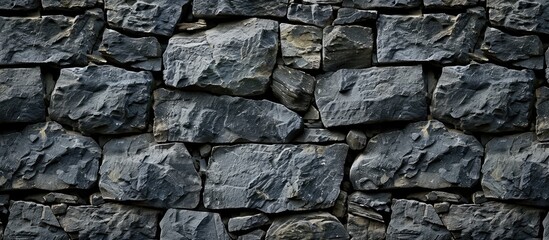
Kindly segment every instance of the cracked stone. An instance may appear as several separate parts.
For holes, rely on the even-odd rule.
[[[344,227],[335,216],[324,212],[316,212],[314,213],[308,213],[285,216],[275,219],[273,223],[267,231],[266,240],[284,239],[316,239],[320,240],[337,239],[349,239],[349,235]]]
[[[10,213],[7,225],[6,226],[3,237],[7,240],[14,239],[34,239],[69,240],[69,236],[64,232],[50,207],[44,205],[31,202],[15,201],[10,206]]]
[[[400,200],[395,200],[391,208],[392,209],[391,220],[387,229],[387,240],[407,239],[430,240],[434,239],[443,240],[448,240],[452,239],[452,236],[446,228],[432,205],[411,200],[398,199]]]
[[[478,5],[479,1],[480,0],[423,0],[423,3],[426,9],[449,9],[468,8],[473,7]]]
[[[494,28],[487,28],[481,49],[488,57],[495,61],[503,62],[512,65],[512,66],[538,70],[542,70],[544,65],[543,46],[541,39],[537,35],[518,36],[514,36]]]
[[[358,26],[329,26],[323,29],[323,71],[335,71],[343,68],[348,69],[365,68],[371,66],[372,62],[373,42],[374,42],[372,30],[371,28]]]
[[[350,240],[384,240],[386,237],[386,225],[382,222],[377,221],[367,218],[350,214],[348,214],[347,221],[347,230],[350,236]]]
[[[274,17],[278,18],[285,17],[288,5],[288,0],[194,0],[192,6],[192,13],[194,17],[203,18],[209,18],[233,16],[256,17]]]
[[[326,129],[316,128],[304,128],[303,133],[293,140],[293,142],[300,143],[322,143],[337,142],[341,142],[345,140],[345,135],[342,133]]]
[[[328,25],[332,21],[333,17],[333,10],[331,5],[307,4],[295,4],[293,3],[289,5],[287,15],[288,20],[301,23],[313,25],[320,27],[324,27]]]
[[[302,112],[307,111],[313,98],[315,82],[316,82],[315,78],[305,72],[279,65],[274,70],[272,78],[273,78],[271,88],[275,97],[280,100],[281,103],[290,109],[295,111]]]
[[[357,24],[362,24],[376,21],[378,16],[377,11],[371,10],[363,10],[351,8],[340,8],[337,12],[337,16],[333,23],[334,25]]]
[[[535,129],[537,137],[539,141],[549,141],[549,88],[546,87],[542,87],[536,90],[536,120]]]
[[[219,214],[218,213],[194,211],[189,210],[169,209],[160,222],[161,231],[160,236],[160,240],[183,239],[210,240],[227,240],[231,239],[225,229],[225,227]]]
[[[259,214],[252,215],[246,216],[242,216],[230,218],[228,222],[228,228],[229,232],[244,231],[253,229],[261,227],[267,225],[270,221],[270,220],[267,215],[261,213]]]
[[[0,10],[16,11],[23,10],[31,10],[38,9],[40,6],[40,0],[0,0]]]
[[[41,71],[39,67],[33,68],[12,68],[0,69],[0,92],[2,93],[0,96],[0,123],[28,123],[45,121],[46,117],[46,108],[44,100],[45,96]]]
[[[99,48],[99,52],[106,58],[118,64],[122,64],[137,69],[153,71],[160,71],[162,66],[162,48],[158,40],[154,37],[142,37],[138,38],[130,37],[110,29],[105,29],[103,35],[103,39]]]
[[[41,0],[43,10],[78,10],[92,8],[97,4],[98,0]]]
[[[302,69],[319,69],[321,64],[322,36],[322,28],[313,26],[297,25],[282,23],[280,25],[280,34],[282,58],[284,64],[293,68]]]
[[[486,6],[489,12],[489,18],[492,25],[504,27],[515,30],[525,31],[534,33],[549,34],[549,2],[545,0],[486,0]]]
[[[348,7],[364,9],[400,9],[419,8],[421,5],[421,0],[397,0],[399,1],[391,0],[343,0],[343,7]]]

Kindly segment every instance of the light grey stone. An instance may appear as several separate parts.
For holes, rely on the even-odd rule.
[[[288,20],[301,23],[313,25],[320,27],[324,27],[328,25],[333,19],[333,10],[331,5],[307,4],[297,4],[293,3],[289,5],[287,15]]]
[[[386,239],[389,240],[405,239],[430,240],[434,239],[441,240],[448,240],[452,239],[452,236],[446,228],[432,205],[411,200],[398,199],[400,200],[395,200],[392,206],[391,220],[388,226]]]
[[[324,71],[335,71],[343,68],[347,69],[364,68],[371,66],[374,40],[372,29],[367,27],[355,26],[329,26],[323,29],[323,60],[322,62]]]
[[[62,215],[66,213],[68,206],[66,203],[62,203],[60,204],[56,204],[51,206],[51,210],[54,215]]]
[[[549,240],[549,213],[543,220],[542,225],[544,230],[543,233],[543,240]]]
[[[40,6],[40,0],[0,0],[0,10],[14,11],[25,10],[31,10],[38,9]]]
[[[0,69],[0,100],[0,123],[28,123],[44,121],[46,117],[46,108],[44,100],[45,94],[41,71],[39,67],[33,68],[12,68]]]
[[[428,203],[438,202],[461,203],[467,203],[468,201],[465,197],[459,194],[452,193],[448,192],[438,191],[432,191],[428,192],[418,192],[410,194],[406,197],[409,199],[414,199],[423,202],[430,202]]]
[[[350,240],[384,240],[386,236],[386,224],[367,218],[350,214],[348,214],[347,221],[347,230],[350,236]]]
[[[486,6],[489,12],[489,18],[492,25],[504,27],[515,30],[526,31],[536,33],[549,34],[549,3],[545,0],[486,0]]]
[[[270,220],[267,215],[261,213],[247,216],[234,217],[229,219],[228,224],[228,228],[229,232],[245,231],[261,227],[268,224]]]
[[[321,64],[322,36],[322,29],[314,26],[296,25],[281,23],[280,26],[280,34],[282,58],[285,65],[299,69],[319,69]]]
[[[334,25],[357,24],[361,24],[371,22],[375,22],[378,16],[377,11],[373,10],[363,10],[351,8],[340,8],[337,12],[337,17],[333,22]]]
[[[277,17],[275,18],[285,17],[288,5],[288,0],[194,0],[192,6],[192,12],[193,16],[201,18],[209,18],[229,16],[260,17]]]
[[[237,240],[261,240],[265,238],[266,232],[260,229],[256,229],[258,230],[255,230],[246,234],[238,236]]]
[[[512,65],[512,66],[538,70],[542,70],[544,66],[543,45],[541,40],[537,35],[515,36],[506,33],[495,28],[487,28],[481,49],[485,54],[490,59]]]
[[[97,4],[98,0],[41,0],[42,8],[45,10],[78,10],[92,8]]]
[[[372,209],[378,212],[390,212],[390,208],[392,195],[389,193],[369,193],[361,192],[357,191],[349,195],[348,202],[349,212],[356,215],[360,215],[361,209],[359,208],[366,209]],[[364,215],[365,218],[369,216]]]
[[[132,68],[151,71],[160,71],[162,67],[162,48],[158,40],[154,37],[142,37],[138,38],[130,37],[110,29],[105,29],[99,51],[105,58],[114,62],[114,63],[128,66]]]
[[[324,143],[337,142],[341,142],[345,140],[345,135],[342,133],[326,129],[316,128],[306,128],[302,131],[304,132],[292,141],[298,143]]]
[[[312,213],[308,213],[284,216],[274,220],[273,224],[270,227],[267,232],[266,239],[268,240],[297,239],[316,239],[320,240],[337,239],[349,239],[349,235],[344,227],[335,216],[323,212],[316,212]]]
[[[50,207],[44,205],[31,202],[15,201],[10,205],[10,215],[3,235],[5,240],[18,239],[37,239],[60,240],[69,240],[69,236],[64,232]]]
[[[419,8],[421,5],[421,0],[397,0],[399,1],[393,0],[343,0],[343,7],[349,7],[365,9],[379,9],[377,8],[386,9],[400,9]]]
[[[205,240],[229,240],[230,238],[227,232],[219,214],[210,212],[203,212],[187,210],[169,209],[160,222],[161,231],[160,236],[160,240],[182,239]]]
[[[536,112],[536,122],[535,129],[537,137],[539,141],[549,141],[549,88],[545,87],[541,87],[536,90],[536,106],[535,104]]]
[[[302,112],[307,111],[313,98],[315,82],[316,82],[315,78],[308,73],[280,65],[278,65],[274,70],[272,77],[273,79],[271,84],[271,88],[274,96],[284,105],[290,109],[295,111]]]

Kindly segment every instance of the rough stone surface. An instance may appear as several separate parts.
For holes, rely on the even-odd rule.
[[[21,189],[27,189],[60,190],[72,188],[83,189],[88,189],[96,182],[101,154],[101,149],[94,140],[76,133],[66,131],[56,122],[46,122],[28,126],[20,132],[0,135],[0,190]]]
[[[63,66],[76,64],[77,65],[82,65],[87,63],[87,59],[86,54],[90,53],[95,42],[103,25],[103,13],[98,9],[94,9],[86,12],[85,14],[74,17],[70,17],[58,15],[47,15],[40,17],[20,18],[22,17],[0,17],[0,37],[0,43],[2,43],[2,48],[0,48],[0,65],[35,64],[54,64]]]
[[[419,8],[421,5],[421,0],[401,0],[397,1],[391,0],[343,0],[343,7],[348,7],[364,9],[376,9],[380,8],[382,9],[387,8],[398,9],[415,8]]]
[[[359,68],[365,68],[371,66],[372,61],[373,43],[374,42],[372,30],[371,28],[358,26],[330,26],[323,29],[323,71],[335,71],[342,68],[350,69]]]
[[[423,0],[423,5],[427,8],[450,9],[463,8],[472,7],[478,5],[479,1],[480,0]]]
[[[98,0],[41,0],[43,10],[76,10],[83,9],[92,8],[97,4]]]
[[[235,217],[229,219],[228,224],[228,229],[230,232],[243,231],[258,228],[267,224],[271,221],[270,220],[265,214],[259,214],[251,215],[247,216]]]
[[[258,229],[256,230],[255,230],[246,234],[238,236],[237,240],[260,240],[265,239],[266,232],[262,230]]]
[[[350,178],[356,190],[365,190],[420,187],[431,189],[436,189],[452,187],[472,187],[480,177],[481,160],[483,155],[483,147],[474,137],[455,131],[451,131],[438,121],[433,120],[411,124],[402,130],[379,134],[371,139],[363,153],[357,157],[351,168]]]
[[[518,36],[514,36],[494,28],[487,28],[481,49],[487,56],[495,61],[502,62],[517,67],[521,67],[531,69],[542,70],[544,66],[543,45],[541,40],[537,35]]]
[[[331,5],[307,4],[290,4],[288,10],[287,14],[287,18],[291,21],[323,27],[327,26],[333,18],[333,10]]]
[[[536,90],[536,106],[535,104],[536,112],[536,121],[535,130],[539,141],[549,141],[549,88],[545,87],[542,87]]]
[[[238,95],[242,96],[262,94],[266,91],[273,68],[275,66],[278,49],[278,26],[277,21],[254,18],[231,23],[221,24],[212,29],[194,34],[180,34],[170,39],[169,43],[164,55],[164,73],[166,85],[180,88],[185,87],[194,87],[203,90],[221,94]]]
[[[320,111],[322,122],[326,127],[360,124],[367,124],[388,121],[402,121],[421,120],[427,118],[427,110],[426,91],[421,66],[405,66],[403,67],[375,67],[364,69],[341,69],[334,73],[317,77],[317,83],[315,93],[316,103]]]
[[[288,0],[193,0],[192,13],[195,17],[204,18],[209,18],[227,16],[263,17],[285,17],[286,15],[288,4]]]
[[[40,68],[36,67],[34,68],[14,68],[0,69],[0,100],[0,123],[13,123],[15,122],[24,123],[44,121],[46,117],[46,108],[44,100],[44,90],[41,72]]]
[[[105,6],[107,21],[110,27],[138,33],[159,35],[166,36],[171,36],[180,17],[182,12],[182,7],[190,1],[188,0],[141,0],[137,1],[115,0],[105,0]]]
[[[355,130],[350,130],[346,136],[346,142],[352,150],[361,150],[365,148],[367,144],[367,137],[365,133],[361,131]]]
[[[456,239],[539,239],[541,215],[543,211],[541,210],[515,205],[493,202],[488,202],[483,204],[451,205],[448,213],[442,214],[441,218],[444,224]]]
[[[428,192],[419,192],[408,195],[407,198],[412,199],[413,199],[424,202],[431,202],[429,203],[438,202],[459,203],[467,203],[468,201],[465,197],[459,194],[452,193],[448,192],[438,191],[432,191]]]
[[[348,202],[349,212],[353,213],[356,215],[361,215],[358,210],[358,207],[363,208],[372,209],[378,212],[390,212],[391,197],[391,193],[371,193],[359,192],[355,192],[350,194],[348,198]],[[367,215],[363,217],[368,217]]]
[[[185,210],[169,209],[160,222],[161,231],[160,236],[160,240],[183,239],[210,240],[229,240],[230,238],[226,231],[220,216],[218,213],[204,212]]]
[[[284,64],[294,68],[303,69],[319,69],[321,64],[322,36],[322,29],[314,26],[296,25],[281,23],[280,26],[281,51]]]
[[[377,11],[369,10],[363,10],[351,8],[340,8],[337,12],[337,17],[333,22],[334,25],[357,24],[361,24],[371,22],[375,22],[378,16]]]
[[[545,73],[546,81],[549,82],[549,47],[545,53],[546,65]]]
[[[55,85],[51,99],[51,104],[49,109],[50,117],[60,123],[70,125],[84,133],[115,134],[136,132],[147,128],[148,108],[153,79],[149,72],[134,72],[111,66],[88,66],[81,68],[70,68],[62,69],[60,76]]]
[[[434,118],[452,124],[461,129],[482,132],[504,132],[521,130],[529,126],[530,107],[534,100],[533,92],[534,74],[531,70],[514,70],[488,63],[489,64],[472,64],[465,66],[444,67],[433,94],[433,99],[431,107],[431,111]]]
[[[110,29],[105,29],[99,51],[102,55],[104,57],[112,61],[117,64],[124,64],[136,69],[155,71],[160,71],[162,66],[162,48],[158,40],[154,37],[142,37],[138,38],[130,37]]]
[[[276,219],[267,231],[266,239],[270,240],[279,239],[317,239],[321,240],[336,239],[349,239],[349,235],[343,226],[336,217],[327,213],[321,212],[309,213],[292,215],[283,217]]]
[[[381,240],[385,239],[386,235],[386,226],[384,223],[369,219],[364,217],[358,216],[352,214],[348,214],[347,221],[347,230],[349,233],[351,240]]]
[[[342,133],[326,129],[318,128],[305,128],[302,134],[293,140],[294,142],[299,143],[322,143],[337,142],[341,142],[345,140],[345,135]]]
[[[152,134],[143,134],[135,136],[111,140],[103,146],[103,160],[100,170],[100,177],[99,185],[103,198],[121,201],[134,201],[149,206],[165,208],[195,208],[200,200],[201,180],[194,167],[194,161],[183,143],[173,143],[159,144],[155,143]]]
[[[549,189],[545,186],[549,185],[548,168],[549,153],[545,144],[535,141],[535,135],[532,133],[523,133],[509,136],[499,137],[493,139],[486,144],[485,162],[482,167],[482,187],[486,197],[509,200],[519,200],[522,204],[527,203],[544,206],[549,206]]]
[[[544,219],[542,223],[543,225],[544,232],[543,233],[543,240],[549,240],[549,213]]]
[[[4,235],[4,239],[8,240],[13,239],[40,239],[63,240],[70,240],[66,233],[62,229],[58,221],[54,215],[50,207],[45,205],[21,201],[15,201],[10,206],[10,213],[7,226],[6,224]]]
[[[518,1],[514,0],[487,0],[486,5],[489,11],[489,18],[492,25],[505,27],[510,29],[538,33],[549,34],[549,3],[545,0],[522,0]]]
[[[316,81],[314,77],[302,71],[278,65],[273,72],[271,88],[275,97],[280,100],[281,103],[290,109],[295,111],[302,112],[307,111],[313,98],[315,83]]]
[[[345,144],[336,144],[327,146],[313,145],[278,145],[245,144],[223,147],[214,147],[209,163],[203,197],[204,205],[211,209],[254,208],[269,213],[327,208],[333,206],[340,191],[339,187],[343,178],[343,166],[348,148]]]
[[[469,59],[469,55],[473,50],[479,36],[484,25],[483,16],[477,13],[472,12],[468,12],[454,16],[443,14],[427,14],[419,16],[380,15],[377,24],[378,33],[377,38],[377,58],[379,63],[418,62],[435,62],[443,64],[460,63],[466,63]]]
[[[40,7],[40,0],[0,0],[0,10],[31,10],[36,9]]]
[[[237,97],[219,96],[193,92],[183,92],[163,89],[159,89],[154,92],[154,110],[155,114],[154,131],[156,140],[161,142],[174,141],[205,143],[207,142],[218,143],[249,142],[289,142],[298,132],[302,127],[302,120],[296,113],[287,109],[282,105],[264,100],[251,100]],[[239,121],[246,118],[248,120],[244,122]]]
[[[445,228],[440,218],[435,211],[432,205],[419,202],[419,201],[399,199],[400,200],[395,200],[391,208],[392,209],[391,220],[387,229],[387,240],[408,239],[429,240],[433,239],[442,240],[448,240],[452,239],[450,232]]]

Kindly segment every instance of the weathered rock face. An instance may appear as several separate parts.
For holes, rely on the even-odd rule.
[[[46,116],[46,108],[44,100],[44,90],[42,77],[40,67],[36,67],[34,68],[14,68],[0,69],[0,92],[3,92],[0,95],[0,123],[27,122],[37,122],[45,120]]]
[[[543,45],[541,40],[537,35],[519,36],[514,36],[506,33],[494,28],[487,28],[481,50],[490,58],[494,60],[510,64],[513,66],[539,70],[543,69],[543,65],[544,61],[543,56]]]
[[[103,160],[100,170],[100,177],[99,185],[103,198],[121,201],[134,201],[144,205],[163,208],[195,208],[200,201],[201,181],[194,167],[194,161],[182,143],[173,143],[159,144],[155,143],[152,134],[144,134],[135,136],[111,140],[104,145]]]
[[[337,198],[340,190],[339,186],[343,178],[343,166],[348,148],[345,144],[336,144],[327,146],[313,145],[275,145],[246,144],[223,147],[214,147],[209,161],[203,199],[205,207],[212,209],[253,208],[269,213],[327,208],[332,206]]]
[[[275,69],[273,73],[273,80],[271,86],[274,96],[284,105],[290,109],[295,111],[302,112],[307,111],[313,98],[314,89],[316,81],[314,77],[304,72],[294,69],[279,65]]]
[[[433,120],[411,124],[402,130],[379,134],[371,139],[363,153],[357,157],[351,168],[350,178],[356,190],[364,190],[419,187],[433,189],[453,187],[470,187],[475,184],[480,177],[479,173],[483,154],[483,147],[474,137],[455,131],[448,130],[442,123]]]
[[[336,239],[349,239],[349,236],[343,225],[341,224],[337,218],[327,213],[321,212],[316,213],[309,213],[293,215],[279,218],[274,220],[273,224],[270,227],[267,232],[266,239],[270,240],[287,239],[317,239],[321,240]]]
[[[399,1],[387,0],[343,0],[343,7],[349,7],[365,9],[387,8],[400,9],[413,8],[417,8],[421,6],[421,0],[403,0]]]
[[[362,215],[365,217],[370,217],[367,215],[359,214],[364,211],[361,209],[372,209],[378,212],[390,212],[391,197],[391,193],[373,193],[355,192],[350,194],[348,198],[348,211],[356,215]]]
[[[220,216],[218,213],[204,212],[185,210],[169,209],[160,222],[161,231],[160,236],[160,240],[180,239],[214,240],[229,240],[230,238],[226,231]]]
[[[138,33],[151,34],[166,36],[172,36],[175,26],[181,15],[183,5],[187,4],[190,0],[142,0],[136,1],[114,0],[105,0],[105,9],[108,23],[110,27],[121,29]]]
[[[333,25],[358,24],[370,22],[374,22],[377,18],[377,11],[369,10],[362,10],[351,8],[340,8],[337,12],[337,18],[334,20]]]
[[[164,73],[166,85],[176,87],[194,87],[203,90],[221,94],[238,95],[242,96],[262,94],[266,91],[273,68],[275,64],[278,50],[278,26],[277,21],[253,18],[237,22],[222,24],[212,29],[194,34],[183,34],[177,35],[170,39],[168,46],[164,55],[164,62],[165,68]]]
[[[333,10],[331,5],[307,4],[290,4],[288,8],[287,18],[292,21],[313,25],[320,27],[324,27],[328,25],[332,19],[333,15]]]
[[[293,140],[294,142],[301,143],[323,143],[338,142],[342,142],[345,140],[345,136],[343,133],[320,128],[304,128],[303,133]]]
[[[237,240],[260,240],[265,239],[266,232],[260,229],[258,229],[253,231],[252,231],[243,235],[238,236]]]
[[[203,143],[209,142],[218,143],[249,142],[288,142],[296,135],[303,125],[301,118],[295,113],[278,104],[264,100],[251,100],[237,97],[217,96],[194,92],[184,92],[161,89],[154,91],[154,110],[155,114],[154,131],[156,140],[161,142],[172,141],[194,142]],[[246,118],[248,121],[239,121]]]
[[[432,205],[419,202],[419,201],[399,199],[400,200],[395,200],[391,208],[392,209],[391,220],[387,229],[387,235],[386,239],[394,240],[399,239],[433,239],[448,240],[452,239],[450,232],[445,228],[440,218],[435,211]]]
[[[41,0],[43,10],[76,10],[83,9],[92,8],[97,4],[98,0]]]
[[[229,219],[228,225],[228,229],[230,232],[243,231],[244,231],[260,227],[265,225],[269,223],[270,221],[268,217],[264,214],[259,213],[261,214],[258,214],[247,216],[236,217]]]
[[[544,230],[543,235],[543,240],[548,240],[549,238],[549,230],[546,229],[549,229],[549,217],[548,217],[549,215],[547,215],[544,219],[542,223],[543,224],[542,226]]]
[[[492,64],[471,64],[466,66],[444,67],[440,78],[433,93],[433,99],[431,110],[433,117],[442,121],[452,124],[461,129],[482,132],[506,132],[524,129],[529,126],[530,107],[533,103],[533,95],[534,73],[528,70],[513,70]]]
[[[545,70],[545,76],[547,81],[549,82],[549,64],[545,64],[547,65],[547,66]],[[549,63],[549,47],[545,53],[545,57],[546,61],[547,62]]]
[[[0,37],[0,41],[2,44],[0,51],[0,65],[33,64],[38,64],[43,63],[61,65],[82,65],[87,63],[87,59],[86,54],[90,53],[95,42],[103,25],[103,13],[98,9],[85,12],[87,13],[73,17],[69,17],[58,15],[53,15],[38,17],[27,18],[13,17],[0,17]]]
[[[61,123],[70,125],[84,133],[115,134],[135,132],[145,129],[147,125],[148,109],[153,78],[149,72],[134,72],[111,66],[89,66],[81,68],[69,68],[63,69],[53,91],[49,110],[51,118]]]
[[[548,173],[549,165],[548,167],[549,153],[546,144],[536,142],[534,133],[524,133],[509,136],[494,138],[486,144],[486,152],[485,161],[482,167],[482,186],[486,197],[509,200],[520,200],[521,203],[527,203],[536,205],[549,206],[549,189],[546,187],[549,183]]]
[[[50,207],[45,205],[21,201],[15,201],[10,206],[10,213],[4,234],[4,239],[8,240],[11,239],[40,239],[63,240],[69,240],[68,236],[62,229],[58,221],[54,215]]]
[[[192,12],[195,17],[202,17],[206,18],[226,16],[235,16],[258,17],[285,17],[288,5],[288,0],[194,0],[192,7]]]
[[[542,210],[502,203],[492,202],[488,202],[483,204],[477,204],[455,205],[450,206],[449,212],[441,215],[442,221],[456,239],[539,239],[541,215]]]
[[[135,38],[124,35],[114,30],[106,29],[103,34],[103,38],[99,50],[104,57],[118,64],[125,64],[137,69],[153,71],[160,71],[162,66],[162,48],[158,40],[154,37],[147,37]]]
[[[352,214],[348,214],[347,220],[347,224],[346,228],[350,236],[350,240],[382,240],[386,238],[386,227],[384,223],[370,219],[361,216],[357,216]]]
[[[0,0],[0,10],[17,10],[15,11],[22,10],[31,10],[36,9],[40,7],[40,0]]]
[[[472,7],[478,5],[479,0],[423,0],[423,6],[424,4],[425,8],[448,9],[465,8],[468,7]]]
[[[379,63],[420,62],[434,62],[443,64],[460,63],[466,63],[469,59],[469,55],[473,50],[479,36],[484,25],[483,15],[473,12],[468,12],[453,16],[442,14],[427,14],[420,16],[380,15],[377,24],[378,33],[377,40],[377,57]]]
[[[536,90],[536,120],[535,130],[537,135],[538,140],[543,141],[549,141],[549,88],[545,87],[542,87]]]
[[[334,71],[343,68],[349,69],[360,68],[365,68],[371,66],[372,61],[373,43],[373,34],[371,28],[358,26],[330,26],[323,29],[323,71]]]
[[[322,36],[322,29],[314,26],[296,25],[281,23],[280,26],[281,51],[284,64],[294,68],[303,69],[319,69],[321,64]]]
[[[22,132],[0,135],[0,190],[25,189],[61,190],[70,188],[83,189],[88,189],[96,182],[99,165],[99,160],[101,156],[101,149],[93,139],[74,133],[65,131],[57,122],[46,122],[28,126]]]
[[[549,2],[542,0],[525,0],[521,1],[507,0],[487,0],[486,5],[489,11],[489,18],[491,23],[495,26],[500,26],[515,30],[527,31],[537,33],[549,34]]]
[[[364,69],[343,69],[331,74],[327,74],[317,78],[317,83],[315,93],[316,103],[320,110],[322,122],[326,127],[360,124],[367,124],[388,121],[402,121],[421,120],[427,118],[427,110],[426,91],[424,83],[422,68],[418,65],[408,67],[375,67]]]

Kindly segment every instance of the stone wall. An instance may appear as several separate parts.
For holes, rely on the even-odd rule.
[[[206,239],[426,239],[549,239],[549,125],[549,50],[549,2],[545,0],[119,0],[0,0],[0,239]]]

